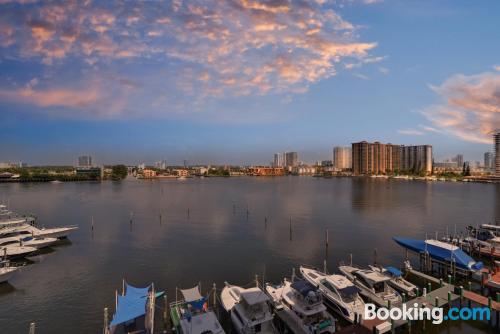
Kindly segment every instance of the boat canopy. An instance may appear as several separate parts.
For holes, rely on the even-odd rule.
[[[265,302],[269,300],[267,296],[263,291],[258,288],[252,288],[241,292],[241,298],[245,300],[245,302],[249,305],[253,305]]]
[[[434,240],[423,240],[394,237],[394,241],[403,247],[418,253],[424,252],[428,252],[431,257],[438,260],[447,262],[454,261],[459,268],[475,271],[480,270],[483,266],[483,262],[477,262],[458,247],[442,242]]]
[[[137,288],[125,283],[126,289],[125,295],[118,295],[117,306],[115,314],[112,321],[111,320],[110,326],[115,326],[135,319],[146,314],[146,304],[148,300],[148,296],[151,285],[144,288]]]
[[[203,309],[206,301],[206,298],[204,297],[200,294],[198,285],[190,289],[184,289],[186,290],[181,289],[181,292],[183,296],[185,301],[189,304],[195,309],[199,310]]]
[[[385,268],[387,269],[386,270],[392,275],[396,277],[400,277],[402,276],[402,272],[398,269],[394,267],[390,266],[389,266]]]
[[[318,289],[306,280],[297,280],[291,284],[291,287],[297,291],[303,296],[305,297],[307,296],[309,292],[313,291],[314,292]]]

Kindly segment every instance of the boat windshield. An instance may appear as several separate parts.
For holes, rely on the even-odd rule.
[[[375,292],[376,293],[380,293],[385,291],[385,282],[376,282],[378,283],[374,283],[372,286]]]
[[[344,302],[349,303],[355,301],[357,298],[359,290],[357,287],[353,286],[349,286],[342,289],[339,289],[338,292],[340,293],[341,297]]]

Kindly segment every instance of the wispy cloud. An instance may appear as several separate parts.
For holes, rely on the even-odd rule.
[[[0,4],[0,47],[3,57],[39,62],[54,72],[69,63],[105,71],[114,68],[152,62],[167,72],[177,72],[181,93],[186,96],[200,96],[210,98],[274,94],[294,94],[306,92],[310,85],[336,75],[339,70],[350,68],[344,64],[354,64],[358,67],[367,63],[378,62],[384,58],[369,55],[377,43],[359,41],[357,25],[345,20],[331,5],[321,1],[312,2],[280,0],[268,1],[247,0],[223,1],[187,1],[177,0],[169,2],[93,2],[89,1],[45,2],[34,4]],[[24,101],[47,107],[53,103],[36,103],[43,99],[34,92]],[[100,99],[96,96],[84,102],[89,104]],[[19,90],[16,96],[25,96]],[[71,107],[71,103],[65,103],[65,107]]]
[[[434,129],[450,134],[467,141],[489,144],[491,143],[491,132],[495,129],[500,128],[500,74],[495,72],[468,76],[462,75],[456,75],[448,79],[441,86],[431,86],[431,89],[435,92],[443,99],[443,103],[430,106],[421,111],[424,116],[430,121]]]
[[[413,129],[401,129],[397,131],[400,134],[404,135],[419,136],[423,135],[425,134],[421,131]]]

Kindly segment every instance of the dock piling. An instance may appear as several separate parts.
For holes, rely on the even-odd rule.
[[[30,325],[29,334],[35,334],[35,331],[36,327],[35,322],[34,322],[30,323]]]

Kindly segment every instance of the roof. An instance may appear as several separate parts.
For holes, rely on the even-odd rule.
[[[348,280],[345,276],[341,275],[337,275],[333,274],[334,275],[330,275],[326,276],[325,280],[336,287],[338,289],[342,289],[348,287],[353,286],[352,282]]]
[[[192,288],[183,290],[181,288],[181,292],[186,302],[190,302],[199,300],[203,298],[200,293],[199,290],[198,285]]]
[[[380,282],[389,280],[389,278],[379,272],[370,270],[358,270],[357,272],[366,278],[374,282]]]
[[[129,321],[137,318],[146,314],[146,303],[147,303],[150,286],[143,288],[137,288],[129,285],[125,283],[126,287],[126,291],[125,295],[118,295],[118,300],[116,311],[110,324],[110,326],[115,326]]]
[[[394,267],[390,266],[388,267],[386,267],[387,272],[388,272],[394,276],[398,277],[402,276],[402,272],[398,269]]]
[[[309,292],[313,291],[314,292],[318,289],[305,280],[296,280],[298,281],[294,281],[291,285],[291,288],[295,289],[297,291],[303,296],[307,296]]]
[[[269,300],[268,296],[261,290],[260,289],[255,287],[256,288],[245,289],[247,290],[242,291],[240,295],[242,299],[244,299],[247,304],[252,305],[253,305],[265,302]]]
[[[449,261],[454,260],[457,266],[463,269],[473,270],[477,270],[481,269],[483,265],[482,262],[477,262],[458,247],[442,242],[434,240],[423,240],[394,237],[394,241],[403,247],[418,253],[427,251],[432,258],[443,261]]]

